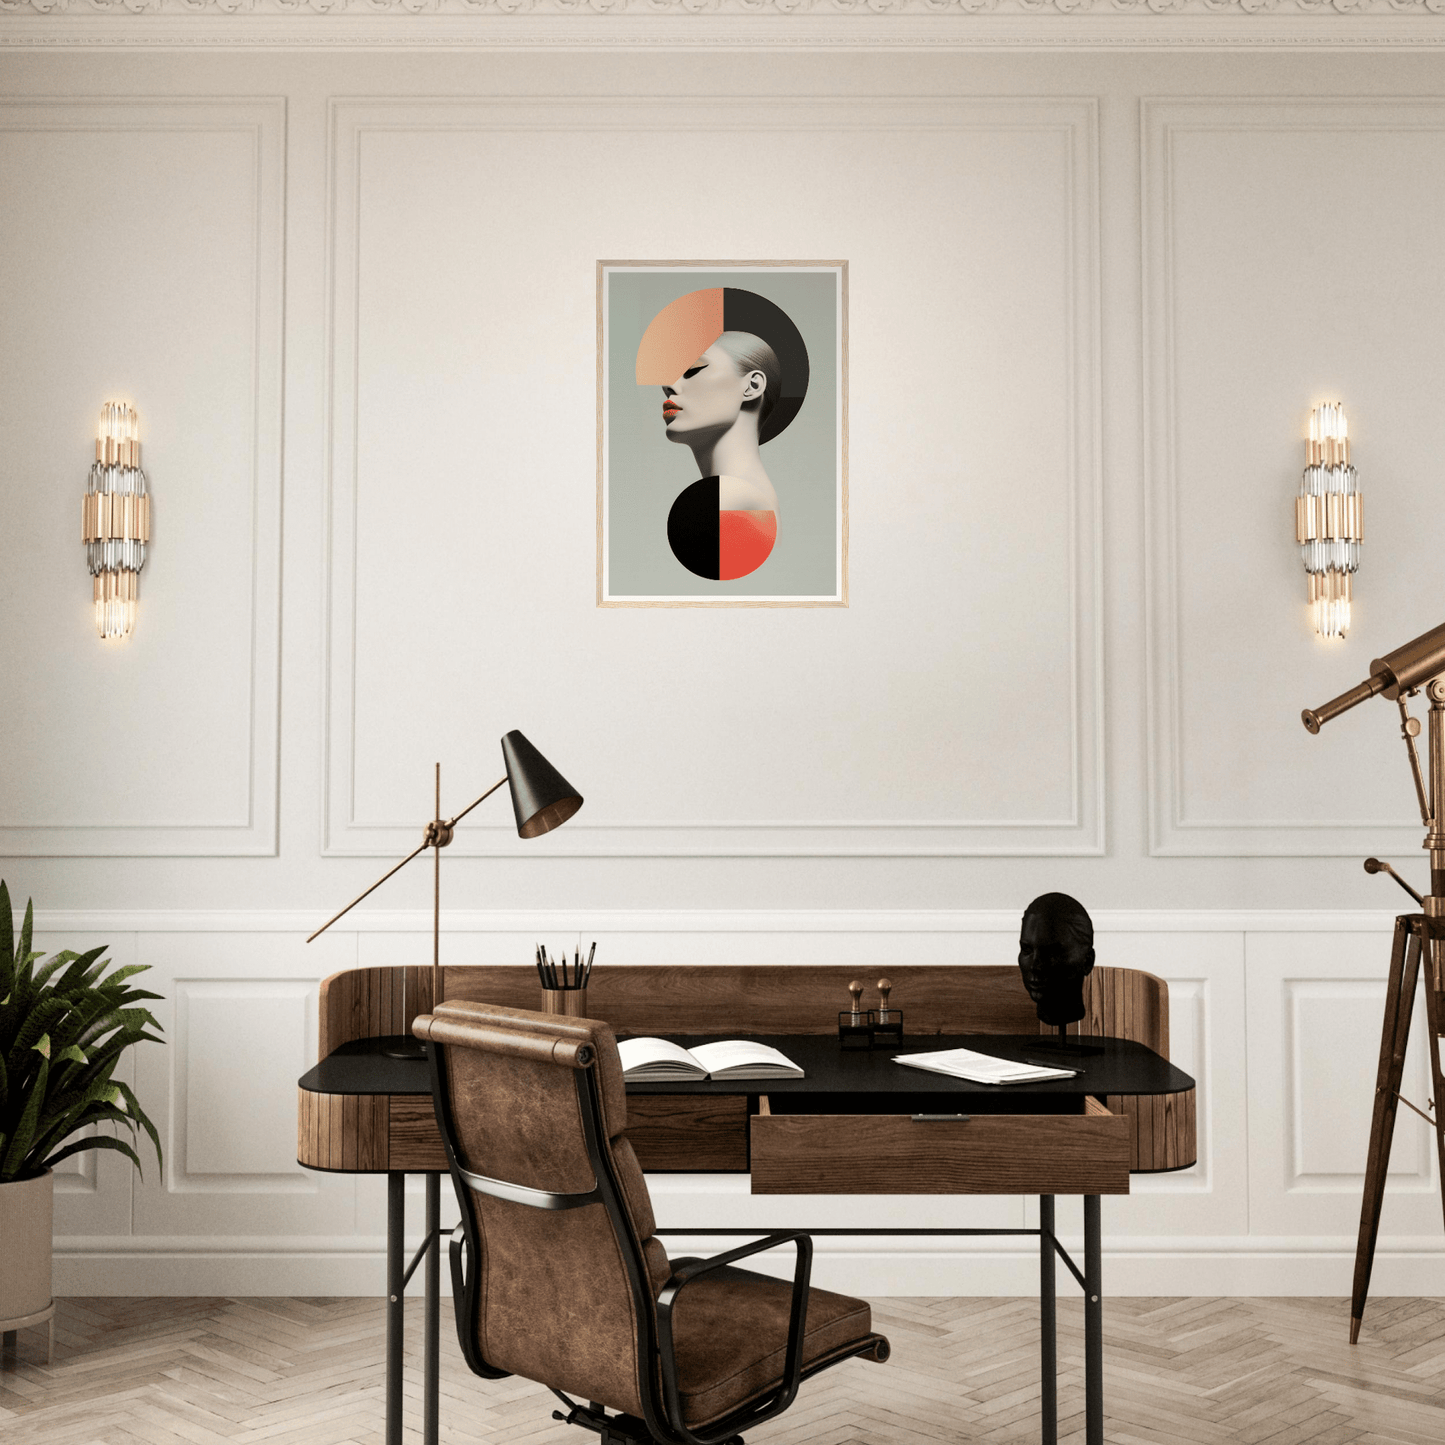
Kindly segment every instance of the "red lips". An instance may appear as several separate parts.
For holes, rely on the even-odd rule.
[[[680,405],[672,399],[664,400],[662,411],[663,410],[664,421],[671,421],[682,409]]]

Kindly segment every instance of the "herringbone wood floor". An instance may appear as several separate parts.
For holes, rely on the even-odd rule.
[[[44,1332],[26,1331],[0,1371],[0,1439],[7,1445],[199,1445],[222,1441],[237,1445],[381,1445],[383,1329],[380,1302],[366,1299],[72,1299],[59,1304],[55,1364],[44,1365]],[[1438,1445],[1445,1440],[1445,1301],[1374,1299],[1358,1347],[1346,1344],[1348,1310],[1343,1300],[1195,1299],[1106,1300],[1107,1438],[1123,1445]],[[886,1299],[874,1301],[875,1325],[893,1340],[893,1360],[881,1367],[852,1361],[807,1384],[791,1412],[753,1434],[753,1445],[924,1445],[947,1441],[1008,1445],[1038,1439],[1037,1304],[1019,1299]],[[448,1313],[443,1317],[442,1440],[500,1445],[585,1445],[594,1438],[551,1421],[553,1397],[527,1381],[482,1382],[468,1373],[457,1351]],[[1060,1299],[1060,1441],[1082,1443],[1082,1313],[1077,1301]],[[420,1303],[408,1307],[408,1443],[420,1439]]]

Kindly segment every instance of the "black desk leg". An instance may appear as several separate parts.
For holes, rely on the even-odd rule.
[[[385,1445],[402,1445],[404,1277],[405,1174],[393,1171],[387,1174],[387,1307],[386,1330],[386,1412]]]
[[[1041,1195],[1039,1199],[1040,1247],[1040,1347],[1041,1369],[1041,1445],[1057,1445],[1057,1361],[1055,1255],[1055,1197]]]
[[[440,1175],[432,1171],[425,1176],[427,1249],[425,1266],[424,1387],[424,1445],[437,1445],[439,1413],[439,1308],[440,1242],[439,1215]]]
[[[1102,1271],[1100,1225],[1100,1196],[1084,1197],[1085,1291],[1086,1445],[1104,1445],[1103,1375]]]

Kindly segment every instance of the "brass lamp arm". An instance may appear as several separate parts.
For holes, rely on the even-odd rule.
[[[367,896],[414,858],[432,844],[428,836],[416,849],[401,860],[306,939],[308,943],[325,931]]]
[[[308,943],[325,931],[414,858],[430,847],[439,847],[450,840],[451,831],[459,821],[505,783],[508,778],[505,776],[449,821],[436,820],[428,825],[423,841],[418,847],[402,859],[306,939]],[[444,836],[438,837],[439,832]]]
[[[507,776],[505,775],[498,782],[490,787],[479,797],[449,821],[445,826],[449,829],[454,828],[456,824],[483,801],[507,782]]]

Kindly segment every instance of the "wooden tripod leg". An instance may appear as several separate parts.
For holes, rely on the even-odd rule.
[[[1430,1102],[1433,1111],[1442,1191],[1442,1210],[1445,1210],[1445,1107],[1445,1079],[1442,1075],[1439,1041],[1445,1023],[1439,986],[1442,980],[1441,964],[1445,962],[1445,938],[1431,938],[1428,943],[1427,962],[1425,973],[1427,1040],[1431,1061],[1432,1095]]]
[[[1424,919],[1419,915],[1397,916],[1394,934],[1360,1221],[1351,1306],[1350,1343],[1357,1342],[1368,1290],[1382,1207],[1388,1165],[1420,961]]]

